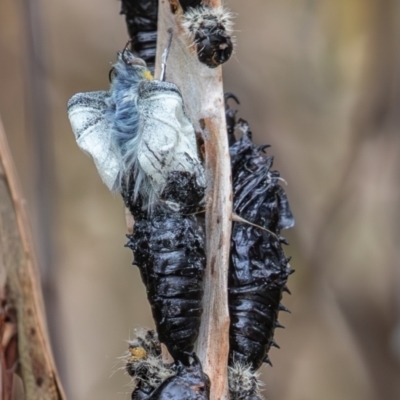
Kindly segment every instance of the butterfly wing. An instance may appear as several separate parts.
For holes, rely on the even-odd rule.
[[[103,182],[106,184],[110,191],[114,191],[118,189],[120,165],[120,158],[112,140],[112,132],[109,121],[106,117],[107,103],[109,96],[109,91],[94,91],[96,92],[79,93],[74,95],[69,101],[67,106],[69,119],[78,145],[85,153],[92,157]]]
[[[140,138],[137,155],[139,167],[149,179],[151,188],[155,193],[156,199],[164,188],[171,174],[178,172],[184,172],[194,177],[200,187],[205,186],[204,171],[198,153],[195,131],[184,111],[183,100],[178,88],[173,83],[157,81],[149,81],[141,84],[138,106],[139,112],[146,117],[141,119],[139,134]]]

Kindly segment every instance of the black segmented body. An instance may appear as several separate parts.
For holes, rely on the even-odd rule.
[[[140,201],[132,202],[132,190],[123,190],[123,196],[126,204],[135,218],[134,234],[128,236],[129,240],[127,246],[134,251],[134,263],[139,267],[142,279],[146,287],[160,342],[164,343],[175,360],[187,363],[188,359],[188,352],[192,352],[194,343],[198,335],[202,311],[203,279],[205,264],[204,241],[204,233],[198,216],[175,213],[160,205],[149,215],[142,210]],[[204,188],[194,188],[189,184],[194,182],[187,177],[185,173],[174,173],[181,176],[174,176],[175,187],[168,185],[163,195],[170,200],[179,201],[181,192],[188,193],[185,200],[188,205],[185,209],[189,214],[197,209],[199,201],[204,195]],[[185,190],[179,185],[186,185],[190,189]]]
[[[293,226],[294,222],[284,190],[279,185],[279,172],[270,170],[274,159],[263,154],[264,146],[257,146],[253,144],[247,122],[240,119],[239,126],[243,132],[242,138],[230,147],[234,198],[233,203],[234,213],[251,223],[234,222],[232,233],[229,278],[229,307],[231,320],[230,333],[230,347],[229,364],[233,365],[238,362],[249,366],[255,371],[265,362],[269,362],[267,354],[273,342],[274,327],[280,326],[277,320],[279,310],[285,309],[280,302],[288,277],[292,271],[281,247],[286,240],[280,236],[280,230]]]
[[[125,15],[129,35],[132,40],[132,50],[141,58],[145,61],[149,69],[154,73],[155,58],[156,54],[157,34],[158,4],[158,0],[122,0],[121,10],[120,13]]]

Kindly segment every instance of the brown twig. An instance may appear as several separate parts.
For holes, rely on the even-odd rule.
[[[227,279],[231,226],[232,198],[230,161],[225,119],[221,67],[212,70],[199,62],[196,55],[182,32],[179,14],[173,14],[170,2],[160,0],[159,5],[157,53],[156,62],[156,76],[159,76],[160,60],[168,38],[167,30],[173,28],[173,40],[167,64],[167,80],[175,83],[180,89],[184,99],[186,110],[197,132],[201,133],[205,142],[205,166],[208,185],[206,213],[206,248],[207,262],[205,278],[205,287],[203,304],[204,308],[201,327],[196,351],[202,362],[204,370],[211,378],[211,400],[221,400],[227,398],[227,363],[229,347],[228,335],[229,329],[229,317],[227,299]],[[214,0],[209,2],[211,6],[220,5],[220,1]]]
[[[18,345],[14,360],[19,362],[16,370],[23,380],[26,400],[61,400],[65,398],[56,369],[50,348],[44,316],[44,308],[38,270],[30,227],[12,159],[2,125],[0,121],[0,258],[0,269],[3,319],[16,327]],[[6,340],[5,331],[3,323],[1,342],[2,358],[7,359],[11,355],[7,351],[11,350],[13,340]]]

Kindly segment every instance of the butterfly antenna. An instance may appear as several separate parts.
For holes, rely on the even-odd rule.
[[[132,43],[133,39],[129,39],[126,44],[122,52],[122,58],[125,59],[125,54],[128,49],[130,44]]]
[[[168,31],[169,37],[166,48],[164,50],[162,56],[161,69],[160,80],[163,81],[165,80],[166,70],[166,64],[170,49],[171,46],[173,33],[172,28],[169,28]]]

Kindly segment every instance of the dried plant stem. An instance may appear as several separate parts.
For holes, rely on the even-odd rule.
[[[14,367],[23,380],[26,400],[64,400],[65,396],[57,373],[49,343],[44,316],[44,310],[38,270],[30,228],[24,204],[3,127],[0,120],[0,260],[0,280],[1,308],[2,320],[14,325],[16,329],[18,346],[15,354]],[[0,332],[2,336],[2,360],[6,358],[10,362],[9,346],[14,343],[4,335],[10,330],[4,330],[4,323]],[[2,370],[6,367],[3,363]],[[3,391],[5,386],[2,381]]]
[[[175,1],[159,1],[158,34],[156,69],[156,76],[159,76],[161,56],[168,39],[167,29],[173,28],[173,39],[166,72],[167,80],[175,83],[180,89],[184,99],[186,110],[197,132],[203,136],[205,144],[205,166],[208,185],[206,213],[206,246],[207,262],[205,278],[204,309],[198,342],[196,351],[202,362],[204,370],[209,376],[212,382],[211,389],[211,400],[221,400],[227,398],[227,363],[229,347],[229,317],[227,299],[227,277],[230,242],[232,205],[231,172],[224,108],[222,77],[221,67],[211,69],[200,63],[182,31],[180,24],[180,16],[172,13],[171,3]],[[211,1],[210,6],[219,6],[221,1]]]

